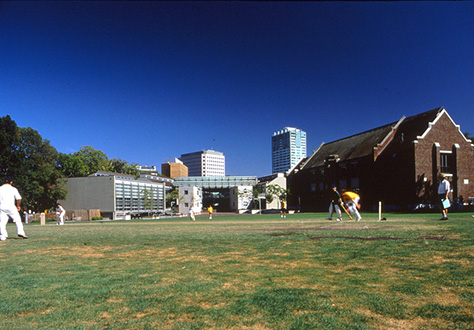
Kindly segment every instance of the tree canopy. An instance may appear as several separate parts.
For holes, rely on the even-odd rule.
[[[58,153],[54,147],[35,130],[29,127],[25,128],[18,127],[16,123],[8,115],[0,118],[0,179],[10,175],[14,180],[14,184],[19,190],[22,197],[22,206],[35,211],[41,211],[53,208],[59,199],[65,199],[67,192],[61,179],[65,177],[84,177],[101,170],[134,175],[138,176],[139,172],[135,165],[119,159],[109,159],[105,153],[90,146],[82,146],[80,150],[72,154]]]
[[[58,179],[62,177],[62,173],[56,167],[56,163],[58,158],[58,154],[55,148],[51,146],[48,140],[43,139],[37,131],[31,128],[21,128],[8,116],[0,118],[0,135],[1,139],[0,164],[0,171],[2,178],[6,176],[11,176],[14,181],[14,185],[19,189],[22,196],[22,206],[37,211],[52,208],[57,200],[66,197],[66,191],[63,186],[59,183]]]

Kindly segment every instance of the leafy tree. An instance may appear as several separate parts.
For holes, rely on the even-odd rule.
[[[287,200],[288,196],[291,192],[287,189],[283,189],[278,185],[269,185],[265,187],[266,200],[270,203],[276,198],[280,200]]]
[[[472,140],[470,141],[474,141],[474,136],[469,132],[465,132],[464,134],[466,138]]]
[[[20,139],[17,152],[22,159],[22,164],[17,169],[15,176],[18,183],[23,189],[23,197],[27,205],[36,211],[41,210],[48,209],[54,206],[58,199],[62,199],[66,197],[66,190],[59,180],[63,174],[56,168],[56,164],[58,157],[58,153],[48,140],[43,139],[37,131],[29,127],[27,128],[19,128]]]
[[[20,163],[21,158],[16,152],[18,146],[19,138],[18,128],[16,124],[9,115],[4,117],[0,117],[0,173],[1,179],[7,176],[12,176],[12,169]]]
[[[110,162],[106,154],[100,150],[97,150],[90,146],[82,146],[80,150],[72,155],[79,158],[79,160],[83,162],[86,170],[86,176],[101,170],[104,171],[110,171]]]
[[[116,173],[120,173],[133,175],[137,178],[140,174],[140,171],[137,169],[136,164],[130,164],[126,161],[119,159],[112,159],[109,164],[110,170]]]
[[[83,177],[87,176],[88,170],[84,162],[77,156],[69,154],[60,153],[58,157],[57,167],[65,177]]]
[[[179,196],[179,191],[176,187],[175,189],[169,192],[166,196],[166,205],[167,207],[171,207],[174,211],[177,211],[177,207],[179,204],[184,198],[184,196]]]
[[[56,169],[56,163],[58,158],[58,154],[55,148],[51,146],[48,140],[44,140],[37,131],[31,128],[19,128],[10,116],[0,117],[0,174],[2,178],[7,175],[12,177],[22,196],[22,206],[37,211],[48,209],[54,206],[58,199],[63,199],[66,195],[64,187],[60,184],[58,180],[61,176],[61,172]]]

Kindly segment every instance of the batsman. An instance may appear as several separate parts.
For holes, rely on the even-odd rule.
[[[347,205],[347,208],[351,214],[355,214],[356,216],[356,220],[357,222],[361,220],[362,219],[358,209],[360,209],[360,197],[357,193],[350,191],[345,191],[347,192],[343,192],[342,197],[344,204]]]

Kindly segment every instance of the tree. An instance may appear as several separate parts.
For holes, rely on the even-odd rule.
[[[49,209],[55,205],[59,199],[64,199],[67,193],[63,185],[59,180],[63,175],[56,167],[58,156],[57,150],[52,146],[48,140],[43,139],[37,131],[29,127],[27,128],[19,128],[19,132],[20,138],[17,151],[22,159],[22,165],[17,168],[16,179],[23,189],[23,196],[27,205],[37,211],[40,210]]]
[[[61,172],[57,170],[56,165],[58,158],[58,154],[55,148],[51,146],[48,140],[44,140],[38,132],[31,128],[19,128],[10,116],[0,117],[0,174],[2,178],[8,175],[12,177],[15,185],[19,190],[22,196],[22,205],[37,211],[48,209],[54,206],[58,199],[63,199],[66,195],[66,191],[58,180],[61,176]]]
[[[137,177],[141,174],[135,164],[130,164],[126,161],[119,159],[112,159],[109,164],[110,170],[116,173],[121,173],[126,174],[133,175]]]
[[[273,198],[277,198],[281,201],[282,200],[287,200],[288,196],[291,192],[287,189],[283,189],[278,185],[269,185],[265,187],[266,200],[270,203],[275,199]]]
[[[60,153],[58,157],[57,168],[60,170],[64,177],[83,177],[87,176],[88,170],[85,164],[78,156],[69,154]]]
[[[18,128],[16,124],[9,115],[4,117],[0,117],[0,175],[1,179],[7,176],[12,176],[11,170],[20,163],[21,158],[19,156],[16,152],[18,145],[19,137]]]
[[[166,207],[170,207],[171,208],[175,210],[173,211],[177,211],[177,207],[179,204],[184,198],[184,196],[179,196],[179,190],[176,188],[170,192],[166,195]]]
[[[474,136],[469,132],[465,132],[464,135],[466,138],[472,141],[474,141]]]
[[[108,171],[111,169],[109,160],[106,154],[100,150],[97,150],[90,146],[82,146],[80,150],[72,155],[78,157],[79,160],[83,162],[86,170],[86,176],[87,176],[101,170],[104,171]]]

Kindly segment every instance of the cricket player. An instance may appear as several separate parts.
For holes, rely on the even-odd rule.
[[[285,200],[281,200],[281,211],[280,209],[281,218],[286,218],[287,211],[286,202]]]
[[[332,185],[331,188],[330,196],[331,200],[329,210],[329,216],[328,220],[332,220],[332,216],[335,210],[338,216],[337,221],[342,221],[341,208],[342,198],[335,185]]]
[[[58,203],[57,206],[56,210],[57,218],[57,225],[64,225],[64,217],[66,212],[64,208]]]
[[[21,196],[16,188],[12,186],[13,181],[10,177],[6,177],[4,183],[0,188],[0,240],[3,241],[7,239],[8,235],[6,228],[9,218],[12,218],[17,228],[17,232],[18,236],[24,239],[28,239],[25,233],[19,212],[21,208]]]
[[[351,191],[347,191],[342,194],[342,196],[343,202],[346,204],[347,208],[351,214],[355,214],[357,218],[356,219],[357,222],[361,220],[362,219],[358,209],[360,209],[360,196],[356,193]]]

